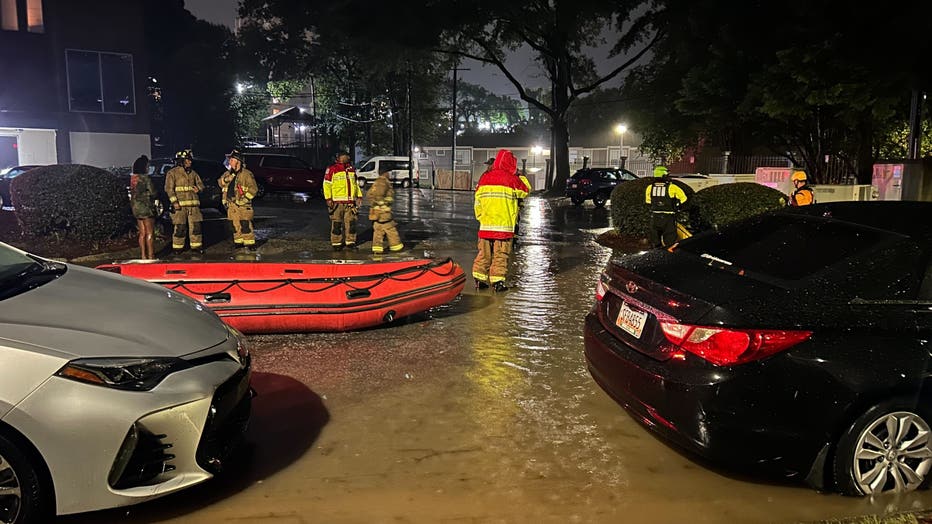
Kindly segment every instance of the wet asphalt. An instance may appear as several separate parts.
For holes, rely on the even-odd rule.
[[[822,494],[803,486],[712,469],[656,439],[599,388],[587,373],[583,353],[582,319],[592,305],[596,277],[613,252],[593,240],[610,225],[610,211],[532,196],[523,209],[520,239],[512,263],[511,291],[501,294],[473,290],[471,278],[458,300],[432,311],[379,328],[354,333],[250,336],[254,367],[253,387],[258,391],[247,449],[223,476],[181,493],[138,506],[58,519],[62,523],[135,522],[234,523],[505,522],[796,522],[932,508],[932,496],[927,492],[869,500]],[[270,195],[257,205],[258,254],[234,251],[220,214],[207,213],[205,260],[314,260],[370,258],[371,228],[364,217],[360,222],[359,251],[335,253],[329,248],[328,223],[323,201],[301,195]],[[407,249],[400,257],[452,257],[470,274],[477,236],[470,192],[398,190],[395,211]]]

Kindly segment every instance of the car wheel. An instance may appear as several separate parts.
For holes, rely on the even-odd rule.
[[[50,494],[41,480],[36,467],[24,451],[16,444],[0,433],[0,522],[14,524],[30,522],[43,522],[50,515],[49,498]]]
[[[409,179],[406,178],[402,180],[401,184],[402,188],[409,188],[411,185],[411,183]]]
[[[585,199],[578,197],[571,197],[571,201],[573,205],[578,206],[582,205]]]
[[[266,193],[266,189],[264,184],[260,182],[257,181],[257,192],[255,198],[258,199],[262,198]]]
[[[884,493],[902,493],[915,490],[923,484],[932,466],[932,449],[930,445],[930,427],[923,417],[909,410],[915,409],[903,402],[890,402],[873,408],[856,420],[840,440],[835,453],[834,470],[836,488],[848,495],[876,495]]]
[[[605,206],[607,200],[607,196],[604,194],[598,194],[593,197],[593,202],[596,207],[601,207]]]
[[[365,188],[367,181],[368,180],[362,177],[358,177],[357,180],[357,182],[360,188]]]

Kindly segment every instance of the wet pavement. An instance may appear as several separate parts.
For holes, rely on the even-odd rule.
[[[595,279],[612,252],[593,241],[610,222],[608,210],[531,197],[524,208],[521,238],[512,265],[514,289],[502,294],[473,291],[471,278],[462,296],[446,307],[381,328],[356,333],[251,336],[256,397],[248,451],[226,475],[185,492],[135,507],[58,519],[63,523],[140,522],[218,523],[222,522],[795,522],[932,508],[929,492],[872,500],[817,493],[802,485],[776,483],[709,469],[665,445],[631,418],[595,384],[584,367],[582,319],[592,304]],[[399,190],[395,213],[410,256],[452,257],[470,272],[477,228],[470,193]],[[261,260],[324,259],[336,257],[327,246],[327,219],[322,202],[269,198],[257,207]],[[227,241],[213,242],[205,259],[241,258]],[[360,250],[339,257],[370,258],[369,244],[362,242]],[[222,233],[221,219],[208,224],[208,237]],[[372,233],[363,219],[360,243]]]

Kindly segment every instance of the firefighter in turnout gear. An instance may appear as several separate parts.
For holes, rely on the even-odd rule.
[[[256,239],[252,221],[254,216],[252,201],[258,193],[258,188],[253,173],[245,168],[243,154],[238,150],[234,149],[229,155],[229,169],[219,179],[223,204],[227,210],[227,216],[233,226],[234,232],[233,240],[236,246],[245,246],[246,250],[251,252],[256,250]]]
[[[387,238],[390,251],[401,251],[404,247],[397,230],[397,223],[393,220],[392,207],[394,193],[392,183],[389,179],[390,170],[387,166],[380,168],[379,176],[367,192],[366,197],[370,207],[369,218],[372,222],[373,230],[372,249],[373,253],[380,254],[384,252],[383,239]]]
[[[356,229],[358,210],[362,202],[361,190],[357,181],[355,168],[349,163],[350,157],[346,152],[337,155],[337,162],[330,166],[326,171],[323,184],[324,197],[327,204],[331,222],[331,245],[336,250],[341,250],[344,246],[354,250],[356,241]]]
[[[645,202],[650,205],[651,215],[651,222],[649,230],[649,237],[652,247],[659,248],[669,247],[677,241],[676,211],[678,206],[686,203],[687,197],[684,191],[667,178],[668,170],[663,166],[657,166],[654,170],[654,183],[647,187],[645,193]]]
[[[193,155],[190,148],[175,154],[176,166],[167,172],[165,179],[165,191],[168,196],[171,207],[170,214],[173,226],[172,249],[176,254],[184,250],[186,238],[189,238],[190,248],[194,251],[203,253],[202,231],[202,218],[198,193],[204,189],[204,185],[199,175],[192,169]]]
[[[505,291],[509,288],[505,283],[518,214],[518,200],[526,196],[530,189],[516,174],[517,160],[509,150],[500,149],[491,169],[481,176],[476,189],[474,207],[475,215],[480,223],[478,235],[478,253],[473,266],[473,275],[477,289],[487,289],[490,285],[497,291]]]
[[[791,195],[788,205],[794,207],[810,205],[815,203],[814,191],[808,184],[807,176],[805,172],[801,171],[794,171],[791,176],[791,182],[795,190]]]

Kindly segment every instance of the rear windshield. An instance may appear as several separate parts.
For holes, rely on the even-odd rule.
[[[737,268],[780,279],[795,280],[804,278],[899,236],[894,234],[842,222],[780,214],[764,216],[724,228],[720,232],[698,236],[681,242],[680,250],[710,259],[729,263]]]

